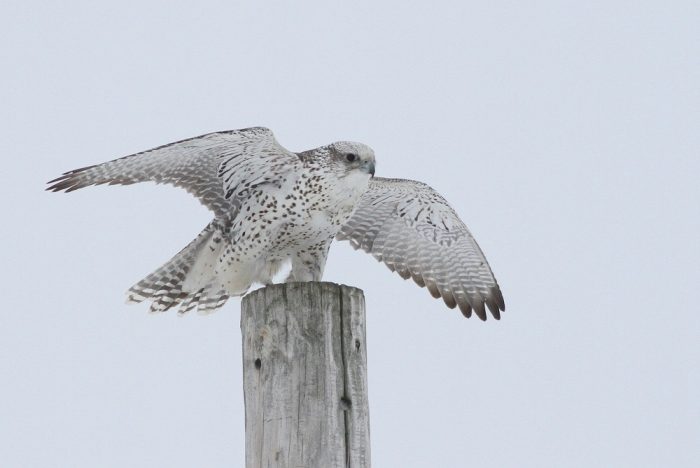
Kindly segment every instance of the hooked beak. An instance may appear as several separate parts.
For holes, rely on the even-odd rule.
[[[373,177],[374,177],[375,171],[375,165],[374,161],[370,161],[368,160],[363,163],[361,167]]]

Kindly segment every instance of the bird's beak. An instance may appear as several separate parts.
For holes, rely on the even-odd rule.
[[[373,177],[374,177],[375,171],[375,163],[374,161],[370,161],[368,160],[363,163],[361,167],[365,170]]]

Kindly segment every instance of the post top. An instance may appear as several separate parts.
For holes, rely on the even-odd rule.
[[[243,297],[243,301],[247,301],[260,294],[281,295],[287,292],[292,291],[296,292],[301,291],[311,294],[317,293],[334,294],[341,294],[342,292],[354,294],[358,294],[364,297],[363,291],[357,287],[323,281],[321,282],[293,282],[272,284],[255,290],[250,292]]]

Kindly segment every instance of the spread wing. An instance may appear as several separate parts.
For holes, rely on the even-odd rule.
[[[466,226],[441,195],[425,184],[408,180],[375,178],[371,179],[367,191],[361,199],[356,211],[337,236],[338,240],[348,240],[355,249],[359,248],[371,254],[405,279],[412,278],[418,285],[426,287],[435,298],[442,297],[447,306],[451,308],[458,306],[466,317],[470,317],[473,310],[482,320],[486,320],[485,305],[497,320],[505,307],[502,294],[484,255]]]
[[[231,216],[237,209],[237,195],[244,195],[244,187],[271,181],[270,169],[293,169],[299,162],[298,156],[279,145],[270,130],[262,127],[216,132],[168,144],[108,162],[67,172],[60,177],[49,182],[47,190],[68,192],[92,185],[107,184],[112,185],[116,184],[127,185],[140,182],[151,181],[168,184],[183,188],[196,197],[218,216]]]

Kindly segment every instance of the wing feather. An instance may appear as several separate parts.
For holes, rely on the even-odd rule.
[[[459,307],[465,317],[470,317],[473,311],[481,320],[486,320],[486,308],[497,320],[505,307],[501,291],[484,255],[468,229],[449,205],[438,193],[425,184],[415,181],[374,177],[352,217],[342,228],[337,238],[349,241],[355,249],[361,249],[371,254],[405,279],[412,278],[419,286],[427,288],[433,297],[442,299],[449,308]]]
[[[215,132],[179,141],[107,162],[70,171],[51,181],[47,190],[56,192],[61,191],[69,192],[92,185],[108,184],[113,185],[117,184],[126,185],[149,181],[173,185],[184,189],[196,197],[218,216],[232,216],[238,207],[236,195],[242,195],[245,189],[271,181],[267,169],[298,162],[298,156],[279,145],[268,128],[256,127],[246,129]]]

